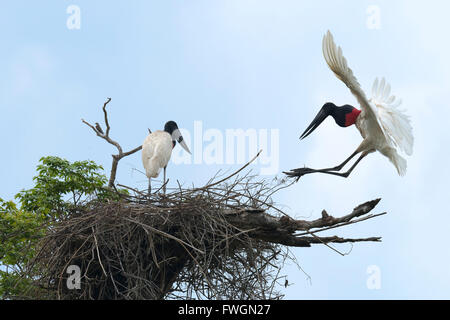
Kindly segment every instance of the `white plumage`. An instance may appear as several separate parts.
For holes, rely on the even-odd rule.
[[[166,167],[171,157],[173,147],[172,136],[167,132],[158,130],[149,134],[145,139],[142,148],[142,162],[145,169],[146,175],[149,178],[157,178],[161,170]]]
[[[174,121],[167,121],[164,127],[164,131],[159,130],[152,133],[152,132],[146,137],[142,146],[142,162],[145,169],[145,173],[149,180],[148,191],[149,195],[151,192],[151,178],[157,178],[162,168],[164,169],[163,190],[165,194],[166,188],[166,168],[171,157],[172,151],[177,141],[188,153],[190,153],[189,149],[185,142],[177,125]]]
[[[323,52],[326,62],[335,75],[346,84],[358,101],[361,107],[361,113],[358,117],[355,124],[364,139],[357,151],[367,154],[376,150],[388,157],[397,169],[399,175],[405,175],[407,166],[406,160],[398,154],[397,147],[408,155],[411,155],[413,150],[413,140],[412,129],[409,117],[401,110],[398,107],[402,100],[397,100],[395,96],[390,94],[391,87],[386,82],[384,77],[379,84],[378,78],[375,80],[372,89],[372,98],[368,100],[365,94],[352,71],[348,66],[345,58],[342,53],[342,49],[335,45],[332,34],[328,31],[323,40]]]
[[[372,98],[368,101],[376,105],[383,128],[387,135],[391,139],[391,143],[398,147],[407,155],[412,155],[414,139],[412,133],[412,128],[409,117],[403,112],[405,111],[398,108],[401,103],[401,99],[397,99],[394,95],[390,95],[390,85],[386,83],[384,77],[381,81],[382,84],[378,85],[378,78],[376,78],[373,85]],[[385,89],[382,88],[385,84]]]

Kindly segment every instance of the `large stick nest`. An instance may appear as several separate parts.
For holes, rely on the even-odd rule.
[[[277,298],[281,296],[274,289],[279,276],[277,259],[285,260],[286,252],[279,245],[253,238],[249,235],[250,229],[242,229],[230,222],[229,217],[243,210],[264,210],[271,206],[267,199],[261,200],[269,190],[263,183],[251,183],[250,177],[242,177],[229,185],[225,183],[199,189],[179,189],[165,195],[159,192],[143,197],[138,195],[119,202],[90,202],[82,210],[56,223],[42,242],[41,249],[35,262],[46,272],[40,278],[41,286],[47,287],[61,299],[152,299],[173,298],[242,299]],[[68,265],[77,265],[81,271],[81,290],[67,290]]]
[[[149,196],[138,191],[134,195],[120,201],[108,202],[91,201],[79,210],[56,223],[41,242],[40,249],[34,263],[42,272],[35,276],[40,287],[46,288],[52,297],[60,299],[274,299],[283,297],[278,290],[286,278],[280,272],[285,260],[291,257],[287,246],[309,247],[312,243],[327,244],[333,242],[379,241],[381,238],[347,239],[336,237],[317,237],[316,232],[367,219],[378,215],[366,215],[379,201],[375,200],[359,206],[349,215],[339,218],[330,217],[324,210],[322,218],[312,221],[294,220],[277,208],[272,201],[272,194],[287,185],[270,185],[264,182],[254,182],[256,178],[246,175],[232,179],[228,178],[201,188],[188,189],[180,188],[165,195],[159,192],[154,193]],[[68,289],[67,283],[69,275],[67,271],[70,265],[79,266],[81,273],[81,289]]]

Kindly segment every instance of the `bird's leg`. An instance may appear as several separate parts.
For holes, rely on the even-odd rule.
[[[340,171],[351,159],[357,155],[360,151],[357,150],[353,153],[346,159],[340,164],[339,165],[332,168],[329,168],[321,169],[319,170],[328,171]]]
[[[357,155],[360,151],[358,149],[353,153],[339,165],[331,168],[317,169],[313,169],[305,167],[303,168],[294,169],[289,172],[285,172],[287,175],[300,177],[305,174],[316,172],[317,172],[340,171],[353,157]]]
[[[148,194],[150,197],[151,191],[151,178],[148,178]]]
[[[366,156],[373,151],[364,151],[361,155],[348,171],[342,174],[343,177],[347,178],[360,161]]]
[[[361,160],[371,152],[372,151],[364,151],[347,172],[343,173],[332,171],[328,169],[314,169],[306,168],[304,169],[308,169],[308,171],[300,173],[301,174],[292,173],[292,176],[296,176],[300,177],[305,174],[314,173],[321,173],[330,174],[347,178]],[[345,160],[348,162],[349,158],[348,160]],[[351,155],[354,156],[354,155],[355,154]]]
[[[166,168],[167,166],[164,167],[163,178],[163,192],[165,196],[166,193]]]
[[[326,171],[318,170],[314,172],[317,172],[331,174],[344,177],[347,178],[360,161],[371,152],[364,151],[361,155],[355,162],[347,172],[343,173],[336,172],[330,171]]]

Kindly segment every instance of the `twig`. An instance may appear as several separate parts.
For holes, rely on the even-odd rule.
[[[164,236],[168,238],[176,241],[193,249],[197,251],[202,254],[206,254],[203,251],[196,248],[182,240],[172,235],[162,231],[154,228],[148,225],[144,225],[141,223],[137,221],[130,219],[125,219],[127,220],[134,223],[141,225],[145,228],[147,228],[154,232]]]
[[[99,260],[99,263],[102,269],[105,276],[107,277],[107,274],[102,263],[99,251],[97,239],[95,233],[94,227],[92,227],[92,233],[93,235],[96,248],[97,255]]]
[[[242,167],[230,175],[216,182],[205,186],[198,189],[207,189],[219,184],[229,179],[237,174],[243,170],[255,160],[261,154],[262,150],[260,150],[255,156]]]

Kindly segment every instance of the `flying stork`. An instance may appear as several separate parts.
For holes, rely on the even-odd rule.
[[[166,168],[171,156],[172,150],[175,146],[177,141],[183,148],[186,151],[190,154],[190,151],[183,138],[175,121],[168,121],[164,127],[164,131],[158,130],[154,132],[149,131],[149,135],[146,137],[142,146],[142,162],[149,180],[148,191],[149,195],[151,192],[151,178],[157,178],[162,168],[164,169],[163,190],[165,194],[166,190]]]
[[[350,105],[338,106],[330,102],[325,103],[312,122],[299,138],[304,139],[316,129],[330,114],[339,126],[346,127],[354,124],[364,139],[350,156],[338,166],[322,169],[300,168],[285,172],[289,176],[299,178],[304,175],[317,172],[335,175],[347,178],[359,162],[370,153],[378,151],[389,159],[396,168],[400,176],[405,175],[407,166],[406,160],[397,153],[398,149],[408,155],[412,155],[413,149],[413,136],[409,117],[397,107],[402,103],[394,95],[390,95],[390,86],[383,78],[380,82],[376,77],[372,89],[372,97],[368,99],[347,63],[341,48],[336,46],[329,30],[323,39],[322,48],[324,57],[328,65],[335,75],[346,84],[361,106],[361,111]],[[361,152],[360,156],[347,172],[338,172],[354,157]]]

